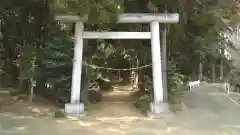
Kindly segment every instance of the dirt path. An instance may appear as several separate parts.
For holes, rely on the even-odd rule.
[[[90,106],[89,113],[89,117],[95,118],[102,117],[113,117],[111,118],[118,117],[142,117],[142,115],[132,104],[135,100],[132,95],[133,91],[128,87],[118,86],[119,87],[115,87],[112,92],[107,92],[103,94],[103,101],[97,104],[94,104]]]

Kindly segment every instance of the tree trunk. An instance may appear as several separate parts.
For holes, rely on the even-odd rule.
[[[133,85],[136,90],[138,88],[139,80],[139,72],[137,71],[133,71],[134,78],[134,82]],[[137,68],[139,65],[139,63],[138,58],[135,63],[137,64],[133,64],[136,65]],[[135,67],[136,66],[134,66],[134,67]]]
[[[32,102],[34,97],[34,88],[36,87],[35,72],[36,60],[36,56],[34,56],[32,62],[31,66],[32,76],[30,79],[30,85],[31,83],[30,87],[30,91],[29,98],[30,102]]]
[[[30,82],[31,85],[30,86],[29,101],[32,102],[33,101],[34,93],[34,89],[36,81],[32,78],[34,77],[31,77]]]
[[[144,81],[144,77],[143,70],[142,69],[138,71],[138,85],[139,91],[144,92],[145,90]]]
[[[223,59],[221,59],[220,62],[220,80],[223,80],[224,74],[224,66]]]
[[[24,41],[23,44],[20,44],[19,48],[20,46],[19,51],[19,90],[22,91],[23,87],[23,67],[22,58],[23,50],[23,46],[25,43]]]
[[[134,79],[135,77],[134,72],[135,71],[131,70],[129,75],[130,75],[131,80],[130,80],[132,85],[134,85]],[[134,65],[133,64],[134,61],[132,57],[131,56],[130,63],[130,68],[133,68]]]
[[[212,82],[215,83],[216,81],[216,68],[215,65],[216,67],[215,63],[212,63]]]
[[[199,80],[202,81],[203,79],[203,65],[201,61],[200,60],[199,67]]]

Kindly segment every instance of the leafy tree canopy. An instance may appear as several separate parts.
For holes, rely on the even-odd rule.
[[[54,0],[53,4],[53,8],[55,13],[60,13],[72,15],[79,15],[81,16],[88,15],[88,22],[91,23],[103,23],[110,22],[116,20],[116,14],[121,11],[120,10],[118,6],[119,6],[119,0]]]

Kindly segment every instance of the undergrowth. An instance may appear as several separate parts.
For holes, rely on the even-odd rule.
[[[182,100],[184,93],[187,89],[187,87],[184,82],[186,82],[186,76],[178,72],[178,70],[175,64],[173,63],[169,63],[168,68],[168,81],[167,79],[168,85],[168,101],[170,105],[170,110],[174,112],[176,112],[182,110],[181,103],[182,105]],[[151,77],[147,77],[147,78],[143,84],[144,84],[144,90],[137,92],[139,93],[134,95],[138,98],[134,104],[135,107],[141,110],[142,113],[146,114],[150,109],[150,104],[153,100],[153,86],[152,79],[149,78]]]

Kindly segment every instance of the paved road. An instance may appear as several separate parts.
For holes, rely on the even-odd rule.
[[[239,135],[240,133],[240,106],[239,106],[230,100],[221,92],[219,92],[219,88],[212,86],[206,85],[208,86],[203,86],[199,89],[192,90],[186,94],[184,101],[187,107],[187,110],[178,114],[174,117],[170,116],[165,118],[160,119],[140,118],[129,117],[115,118],[103,118],[95,120],[69,121],[71,120],[57,120],[38,118],[24,117],[18,117],[14,115],[6,114],[0,114],[0,135],[33,135],[31,134],[40,135],[80,135],[78,134],[87,135],[113,135],[111,134],[120,135]]]
[[[187,93],[184,101],[187,107],[187,112],[183,112],[178,116],[178,120],[181,131],[186,131],[185,135],[191,134],[193,135],[197,134],[212,135],[240,135],[240,106],[229,99],[226,94],[222,92],[222,90],[218,87],[214,85],[207,85],[200,88],[201,89],[196,89]]]

